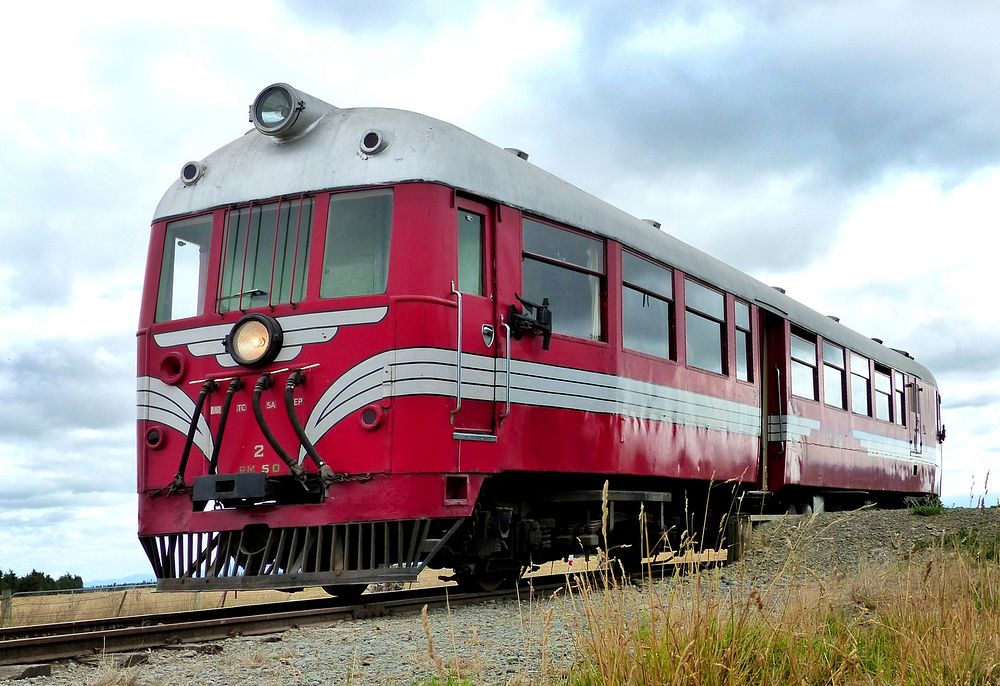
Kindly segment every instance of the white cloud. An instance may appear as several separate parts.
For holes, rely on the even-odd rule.
[[[0,120],[0,305],[7,343],[1,355],[0,465],[7,483],[25,484],[14,507],[0,503],[0,566],[111,577],[147,569],[135,537],[134,457],[134,339],[149,220],[160,195],[186,161],[201,158],[248,129],[247,108],[259,89],[282,80],[337,105],[402,107],[448,120],[499,144],[523,147],[543,166],[637,215],[658,218],[670,232],[788,290],[791,296],[928,361],[942,386],[949,437],[945,447],[945,493],[965,493],[1000,454],[999,373],[990,361],[1000,343],[1000,317],[995,306],[993,238],[1000,219],[1000,136],[996,128],[999,11],[975,3],[862,5],[854,3],[671,5],[652,3],[633,10],[612,4],[393,2],[183,2],[165,7],[146,3],[16,3],[7,9],[0,58],[7,66]],[[29,394],[20,379],[37,380]]]

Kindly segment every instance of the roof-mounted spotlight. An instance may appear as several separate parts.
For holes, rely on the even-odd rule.
[[[276,83],[265,88],[257,96],[250,108],[250,120],[260,133],[282,140],[288,140],[299,136],[307,132],[324,116],[337,108],[328,103],[301,92],[284,83]]]

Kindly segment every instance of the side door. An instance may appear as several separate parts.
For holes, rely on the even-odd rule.
[[[760,486],[762,490],[774,492],[781,488],[785,481],[786,435],[788,408],[788,375],[789,371],[787,343],[787,323],[784,318],[760,306],[761,320],[760,352],[761,367],[760,372],[762,400],[762,430],[760,476]]]
[[[499,348],[494,265],[495,207],[460,197],[456,200],[457,218],[457,278],[453,285],[453,297],[458,298],[458,349],[456,353],[457,397],[451,417],[455,440],[496,442],[496,362]]]

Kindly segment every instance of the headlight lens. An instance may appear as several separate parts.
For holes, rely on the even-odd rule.
[[[257,106],[257,120],[267,128],[276,128],[286,121],[292,110],[292,104],[290,95],[286,89],[279,87],[271,87],[263,92]]]
[[[251,105],[250,118],[257,130],[263,134],[270,136],[284,137],[297,130],[296,123],[306,105],[302,96],[290,86],[279,82],[262,90]]]
[[[226,340],[226,349],[238,364],[248,367],[262,366],[274,360],[281,348],[283,335],[280,326],[276,320],[265,315],[253,314],[242,318],[233,328]]]

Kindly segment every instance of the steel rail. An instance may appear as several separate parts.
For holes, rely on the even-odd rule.
[[[301,626],[329,624],[346,619],[407,613],[427,605],[433,607],[474,603],[559,588],[565,584],[565,575],[537,577],[522,585],[491,592],[457,592],[453,586],[378,593],[363,596],[361,602],[346,604],[335,598],[285,602],[153,615],[8,628],[0,630],[0,665],[47,662],[96,654],[142,650],[171,644],[220,640],[239,635],[256,635],[279,632]]]

